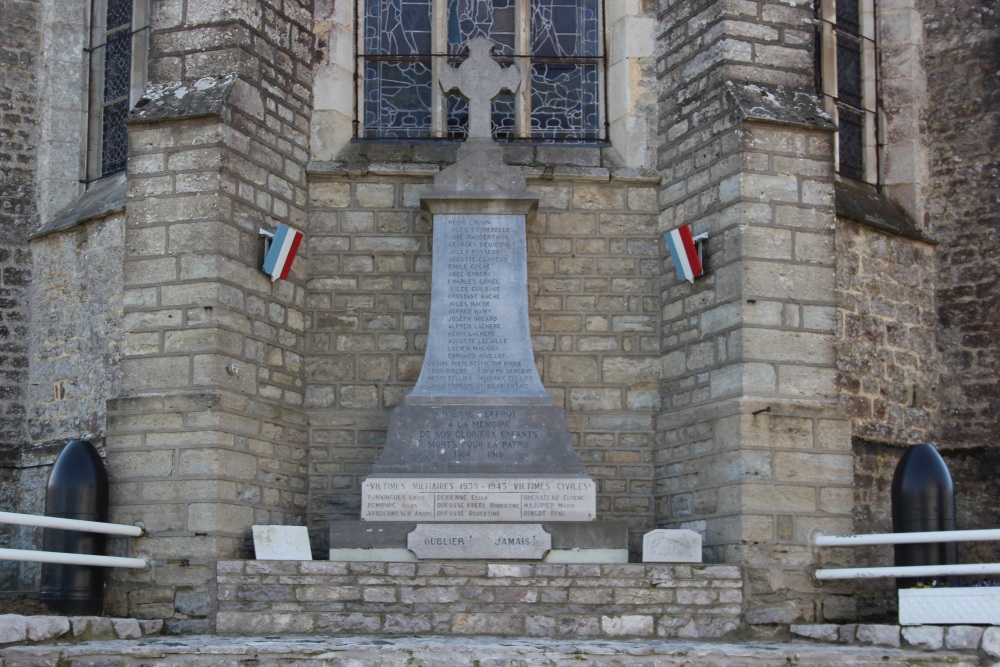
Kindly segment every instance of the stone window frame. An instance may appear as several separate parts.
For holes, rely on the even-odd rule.
[[[513,61],[520,69],[521,83],[513,98],[514,136],[504,137],[503,141],[526,142],[539,144],[598,145],[607,143],[609,134],[607,104],[609,95],[607,90],[608,64],[606,46],[605,1],[597,0],[599,37],[596,41],[597,55],[575,58],[574,62],[592,61],[596,68],[598,97],[596,123],[591,136],[567,139],[533,136],[531,125],[531,67],[537,57],[531,50],[531,32],[532,4],[535,0],[514,0],[515,24],[514,28],[515,56],[497,57],[498,61]],[[431,9],[430,28],[431,52],[419,56],[431,60],[431,124],[429,137],[383,137],[368,134],[364,125],[366,85],[363,62],[369,55],[366,51],[364,21],[370,3],[377,0],[355,0],[356,33],[355,42],[355,84],[354,138],[363,141],[375,140],[405,142],[424,140],[462,140],[449,134],[447,94],[442,91],[438,83],[441,72],[456,57],[449,53],[448,33],[449,29],[448,0],[430,0]]]
[[[838,131],[834,147],[836,171],[842,177],[878,186],[880,182],[880,149],[879,142],[881,121],[879,110],[879,66],[877,32],[877,12],[875,0],[851,0],[859,3],[860,29],[855,33],[837,25],[837,0],[819,0],[817,4],[817,18],[819,26],[818,73],[818,86],[825,109],[839,127],[841,123],[842,108],[847,112],[860,113],[862,117],[861,146],[857,148],[862,156],[862,173],[852,173],[841,165],[842,136]],[[850,39],[860,42],[861,72],[861,105],[852,105],[841,99],[838,75],[837,40],[842,32]]]
[[[122,129],[126,121],[128,111],[142,95],[146,87],[150,28],[150,0],[131,0],[131,13],[128,23],[106,30],[109,0],[91,0],[89,40],[86,50],[89,56],[88,111],[84,183],[89,184],[100,179],[126,170],[126,158],[108,168],[105,162],[107,146],[104,129],[106,109],[113,103],[122,101],[124,97],[106,98],[105,76],[108,64],[107,47],[110,35],[126,32],[131,45],[127,57],[129,61],[129,83],[127,95],[125,116],[120,120]],[[126,144],[118,148],[127,157],[127,135],[122,135]]]

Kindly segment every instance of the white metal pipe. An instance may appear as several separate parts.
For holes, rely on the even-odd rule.
[[[1000,574],[1000,563],[980,564],[935,565],[859,568],[817,569],[815,573],[816,578],[822,580],[867,579],[890,577],[926,577],[968,575],[985,575]]]
[[[144,569],[148,567],[148,561],[142,558],[134,558],[81,554],[0,548],[0,560],[5,560],[91,566],[128,568],[133,569]]]
[[[139,537],[145,532],[138,526],[117,524],[27,514],[6,512],[0,512],[0,523],[59,529],[118,536]]]
[[[813,537],[814,545],[822,547],[846,547],[876,545],[932,543],[971,541],[1000,541],[1000,529],[986,529],[982,530],[965,530],[874,534],[846,536],[829,536],[820,534]]]

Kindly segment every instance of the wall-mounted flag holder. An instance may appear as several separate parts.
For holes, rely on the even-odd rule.
[[[682,279],[693,283],[695,278],[703,274],[703,243],[708,238],[708,234],[704,233],[697,236],[693,236],[689,225],[685,225],[664,234],[664,239],[672,257],[678,276]]]
[[[302,232],[283,224],[278,224],[277,229],[273,234],[262,228],[258,231],[264,242],[264,252],[265,256],[262,270],[270,276],[272,282],[281,279],[286,279],[288,275],[300,244],[304,236]]]

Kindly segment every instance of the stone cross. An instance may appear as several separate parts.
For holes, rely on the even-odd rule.
[[[456,89],[469,100],[469,130],[468,139],[491,138],[491,101],[504,90],[514,94],[520,83],[520,72],[515,65],[503,69],[492,57],[491,53],[495,45],[492,41],[480,35],[466,43],[471,55],[458,69],[447,66],[442,69],[439,80],[444,94]]]

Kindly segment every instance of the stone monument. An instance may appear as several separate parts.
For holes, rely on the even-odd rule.
[[[615,551],[613,561],[627,556],[624,526],[585,524],[596,517],[596,488],[572,447],[565,414],[543,387],[535,364],[528,323],[526,223],[537,208],[537,197],[527,191],[522,170],[506,165],[490,133],[490,101],[503,90],[514,92],[521,79],[515,67],[504,69],[491,58],[492,42],[480,37],[468,42],[470,57],[456,70],[447,66],[439,79],[445,92],[457,88],[470,102],[470,131],[455,164],[436,175],[433,191],[422,198],[422,208],[433,224],[432,286],[428,342],[422,369],[414,389],[391,416],[385,448],[362,488],[362,526],[331,525],[331,558],[338,557],[337,549],[361,540],[366,548],[400,542],[405,531],[410,552],[436,558],[537,558],[551,547],[569,550],[590,549]]]

